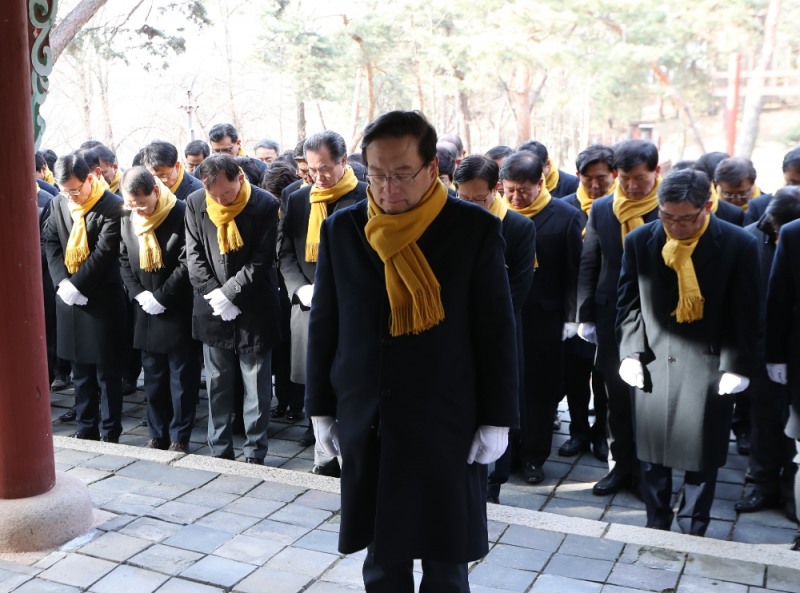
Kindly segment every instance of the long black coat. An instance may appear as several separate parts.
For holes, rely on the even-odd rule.
[[[504,259],[500,220],[478,207],[449,197],[442,211],[417,241],[440,284],[445,317],[442,323],[419,334],[392,338],[389,333],[389,307],[383,263],[366,240],[367,205],[363,202],[333,214],[323,223],[309,328],[306,409],[309,416],[337,416],[342,457],[340,552],[352,553],[373,542],[376,560],[387,563],[415,558],[463,563],[487,554],[486,494],[487,474],[485,465],[465,463],[477,426],[517,427],[518,423],[516,346],[513,312]]]
[[[204,186],[200,180],[192,175],[188,171],[184,171],[183,179],[174,193],[174,194],[179,201],[185,201],[188,196],[195,191],[202,189]]]
[[[269,349],[280,342],[279,303],[276,269],[274,265],[278,222],[278,200],[264,190],[253,186],[249,201],[235,220],[244,244],[242,248],[224,255],[220,254],[217,238],[217,230],[207,213],[205,190],[199,190],[188,197],[186,212],[186,249],[189,278],[194,289],[192,333],[194,338],[210,346],[242,353],[259,353]],[[243,312],[234,321],[223,321],[219,316],[213,316],[213,309],[203,296],[220,287],[224,295]]]
[[[613,211],[613,194],[596,199],[592,204],[586,228],[578,278],[577,301],[577,321],[595,323],[598,341],[596,365],[606,373],[617,373],[620,361],[615,330],[616,318],[617,289],[623,252],[623,246],[620,223]],[[644,216],[644,221],[648,223],[658,219],[658,208],[656,207]]]
[[[720,199],[718,203],[718,208],[715,214],[716,216],[725,221],[738,226],[744,226],[745,213],[740,207]]]
[[[63,359],[86,364],[107,364],[118,362],[123,332],[124,298],[119,269],[120,221],[123,201],[110,191],[106,191],[85,218],[90,254],[74,275],[69,274],[64,263],[64,254],[73,224],[66,198],[59,194],[50,202],[51,211],[44,229],[44,243],[51,278],[56,289],[62,280],[67,279],[89,300],[85,306],[69,306],[56,296],[57,354]]]
[[[764,194],[752,199],[748,203],[748,208],[744,215],[743,227],[757,221],[763,216],[763,215],[768,205],[772,198],[772,194]]]
[[[645,366],[645,388],[635,390],[635,426],[637,457],[641,460],[683,470],[697,471],[722,466],[726,462],[734,397],[718,395],[719,380],[725,371],[752,378],[756,356],[757,316],[751,313],[759,307],[759,270],[758,247],[754,238],[742,229],[711,216],[710,224],[695,248],[692,258],[701,293],[705,299],[703,319],[690,323],[678,323],[672,315],[678,300],[677,274],[664,264],[662,251],[666,238],[662,223],[656,221],[634,230],[626,238],[619,285],[618,318],[621,360],[637,353]]]
[[[800,315],[797,310],[800,299],[800,226],[800,221],[794,221],[785,225],[781,229],[769,279],[766,313],[766,363],[786,363],[789,389],[791,396],[791,403],[795,416],[800,416]]]
[[[133,305],[134,316],[133,339],[133,348],[148,352],[157,353],[169,353],[186,347],[191,339],[192,293],[186,262],[185,235],[185,202],[179,200],[154,233],[161,249],[164,267],[153,272],[143,271],[140,266],[139,238],[135,233],[129,212],[123,216],[121,222],[120,271],[129,300],[134,300],[136,296],[145,291],[150,291],[159,303],[167,309],[159,315],[148,315],[136,301]]]
[[[561,198],[576,192],[579,184],[579,180],[577,176],[567,173],[564,171],[559,169],[559,180],[557,184],[550,192],[553,198]]]
[[[281,272],[284,278],[288,296],[295,303],[294,296],[298,288],[313,283],[316,264],[305,260],[305,251],[311,205],[310,200],[310,192],[313,186],[309,185],[296,190],[289,196],[281,222],[280,241],[278,252]],[[328,213],[331,214],[355,203],[366,199],[367,184],[359,181],[357,186],[350,192],[342,196],[335,202],[328,205]]]

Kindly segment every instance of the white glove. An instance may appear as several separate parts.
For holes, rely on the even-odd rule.
[[[302,305],[306,307],[310,307],[312,300],[314,291],[314,287],[313,283],[308,285],[305,285],[298,288],[295,294]]]
[[[582,339],[588,342],[593,344],[597,344],[596,324],[588,322],[578,324],[577,331],[577,335]]]
[[[221,311],[220,309],[222,305],[226,302],[230,302],[227,298],[222,292],[221,289],[218,288],[213,290],[209,294],[204,295],[204,299],[208,300],[210,305],[214,311],[214,315],[220,315]]]
[[[739,393],[748,388],[750,382],[748,378],[732,373],[724,372],[720,380],[718,393],[721,395],[726,395]]]
[[[312,416],[311,418],[315,439],[325,453],[331,457],[340,455],[340,451],[338,435],[338,425],[336,419],[332,416]]]
[[[638,359],[631,357],[627,357],[622,360],[619,370],[620,377],[629,385],[640,389],[644,389],[644,372],[642,364]]]
[[[88,298],[83,295],[67,278],[59,282],[57,294],[67,305],[72,306],[77,305],[81,306],[88,303]]]
[[[474,463],[484,464],[488,464],[497,460],[505,451],[508,445],[509,427],[498,427],[486,425],[481,425],[476,431],[472,442],[467,460],[468,465]]]
[[[232,321],[241,314],[241,310],[235,305],[231,302],[226,300],[222,305],[219,310],[219,315],[223,321]],[[218,313],[213,313],[216,315]]]
[[[152,315],[159,315],[166,311],[165,307],[161,305],[150,291],[144,291],[135,296],[134,298],[146,313]]]
[[[766,365],[767,373],[771,381],[784,385],[787,384],[788,379],[787,364],[783,363],[767,363]]]
[[[563,326],[562,331],[562,342],[577,335],[578,331],[579,324],[570,322],[566,322]]]

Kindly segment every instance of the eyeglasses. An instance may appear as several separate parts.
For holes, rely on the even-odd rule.
[[[384,188],[390,181],[397,187],[409,186],[413,181],[426,166],[427,163],[422,165],[416,173],[412,174],[377,175],[373,174],[368,174],[367,177],[371,186],[378,188]]]
[[[702,207],[694,216],[673,217],[667,214],[659,207],[659,217],[664,224],[674,224],[684,226],[694,224],[698,219],[700,215],[704,210]]]
[[[460,193],[457,194],[459,198],[465,201],[478,204],[483,205],[490,199],[494,192],[490,191],[488,194],[481,198],[466,196]]]
[[[226,154],[233,155],[237,148],[236,144],[227,147],[223,147],[211,148],[211,152],[215,154],[225,153]]]
[[[62,188],[59,193],[65,197],[69,198],[70,197],[75,197],[79,196],[87,180],[83,180],[85,181],[76,189],[72,189]]]
[[[728,200],[745,200],[751,197],[753,189],[748,189],[750,190],[735,193],[720,191],[720,195],[723,199]]]

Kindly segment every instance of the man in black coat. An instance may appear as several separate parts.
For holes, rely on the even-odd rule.
[[[178,200],[185,201],[189,194],[203,188],[201,181],[193,175],[187,173],[178,158],[178,150],[173,144],[163,141],[153,141],[143,149],[142,158],[142,163],[152,175],[158,178]]]
[[[798,295],[800,295],[800,268],[797,264],[800,253],[800,221],[794,221],[781,228],[768,286],[766,318],[766,348],[767,372],[771,380],[782,385],[788,385],[790,406],[789,417],[786,427],[786,435],[795,440],[797,454],[794,460],[800,466],[800,320],[798,316]],[[800,501],[800,470],[795,474],[795,502]],[[797,530],[792,549],[800,552],[800,530]]]
[[[518,151],[528,151],[533,153],[539,158],[543,165],[544,182],[545,186],[552,197],[559,199],[576,192],[579,184],[578,177],[557,168],[553,163],[549,156],[546,146],[540,142],[535,140],[530,140],[518,146]]]
[[[75,434],[77,438],[117,442],[122,431],[121,414],[120,338],[124,311],[124,299],[118,264],[120,237],[121,200],[98,181],[83,158],[74,152],[58,160],[55,175],[63,191],[50,202],[51,212],[44,231],[44,241],[50,273],[56,292],[57,356],[72,362],[78,430]],[[98,403],[101,415],[98,427]]]
[[[615,333],[617,288],[623,251],[623,242],[626,234],[638,226],[657,219],[657,189],[660,181],[657,149],[654,144],[641,140],[629,140],[619,144],[615,151],[615,165],[618,175],[614,194],[594,200],[589,214],[579,272],[577,320],[579,324],[578,334],[584,339],[597,345],[596,367],[603,373],[608,402],[607,430],[609,449],[609,473],[592,487],[595,495],[613,494],[622,487],[631,486],[635,473],[635,457],[631,403],[631,389],[618,376],[619,359],[617,338]]]
[[[191,337],[192,291],[186,264],[185,235],[185,202],[177,199],[166,186],[143,167],[135,167],[124,172],[121,184],[125,208],[130,211],[121,220],[120,271],[129,299],[135,301],[133,346],[141,351],[145,391],[147,398],[147,425],[151,437],[146,446],[188,453],[197,404],[200,378],[200,344]]]
[[[363,573],[366,592],[414,592],[413,559],[422,559],[422,592],[468,591],[467,563],[487,554],[486,468],[506,447],[509,428],[517,426],[517,378],[514,316],[504,259],[500,220],[474,205],[449,197],[437,174],[436,132],[418,111],[386,113],[367,126],[361,146],[371,185],[369,200],[332,214],[322,226],[314,301],[311,310],[306,404],[318,440],[329,454],[342,454],[342,503],[339,551],[347,554],[368,547]]]
[[[536,224],[536,247],[535,280],[523,305],[522,318],[523,349],[525,354],[524,395],[521,405],[522,414],[522,444],[520,453],[524,479],[531,484],[539,484],[545,477],[543,466],[551,453],[552,437],[552,421],[563,393],[564,353],[564,340],[574,325],[577,281],[582,243],[581,232],[581,213],[574,208],[550,196],[544,184],[542,161],[530,151],[522,150],[506,158],[499,173],[504,189],[504,197],[512,210],[531,219]]]
[[[536,226],[532,220],[510,209],[507,202],[496,191],[499,179],[499,167],[493,160],[481,155],[470,155],[463,159],[454,173],[454,180],[458,190],[458,197],[466,201],[478,204],[502,220],[502,233],[505,244],[505,260],[515,317],[520,389],[523,383],[524,359],[522,325],[522,308],[528,294],[534,274]],[[518,457],[521,435],[518,430],[512,432],[508,449],[496,462],[494,469],[489,476],[488,502],[498,503],[501,485],[508,481],[514,463],[512,456]],[[525,395],[521,388],[519,393],[520,399]]]
[[[302,187],[289,195],[281,223],[279,252],[280,268],[292,306],[291,313],[291,382],[305,386],[306,353],[309,311],[312,303],[320,226],[325,218],[337,210],[347,207],[366,198],[366,184],[357,180],[352,169],[347,163],[347,148],[343,137],[338,133],[328,130],[311,136],[304,142],[304,155],[313,184]],[[315,462],[311,472],[335,476],[339,474],[338,460],[325,455],[319,447],[315,447]],[[293,410],[292,420],[301,418],[300,410]],[[308,434],[305,439],[313,441],[313,435]]]
[[[187,198],[186,221],[186,247],[189,278],[194,289],[192,336],[203,343],[209,410],[208,442],[213,456],[234,459],[231,421],[234,405],[234,392],[237,374],[241,372],[244,388],[243,418],[245,431],[244,456],[248,463],[263,464],[268,445],[267,436],[272,388],[271,371],[271,348],[280,342],[278,287],[274,263],[278,220],[278,201],[271,194],[250,184],[232,156],[225,154],[215,154],[204,160],[197,172],[205,187]]]
[[[742,229],[711,215],[710,181],[703,172],[687,169],[672,172],[658,187],[659,220],[634,230],[626,237],[620,277],[617,318],[620,360],[619,373],[625,382],[635,388],[635,424],[637,456],[640,462],[641,494],[647,510],[647,527],[669,531],[674,517],[672,506],[672,470],[684,471],[684,487],[676,520],[682,533],[703,536],[709,524],[718,470],[726,462],[734,399],[729,396],[747,389],[756,359],[757,316],[749,314],[760,305],[757,280],[759,272],[758,248],[753,237]]]

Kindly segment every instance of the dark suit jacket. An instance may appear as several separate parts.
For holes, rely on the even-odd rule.
[[[285,211],[281,221],[280,238],[278,253],[280,269],[285,281],[288,296],[294,303],[296,290],[305,285],[314,284],[314,274],[316,263],[305,261],[305,250],[310,212],[310,193],[312,186],[307,186],[297,190],[290,195],[285,207]],[[359,182],[355,189],[339,198],[335,203],[327,205],[329,214],[366,199],[367,184]]]
[[[306,393],[306,409],[309,416],[337,416],[342,458],[340,552],[351,553],[374,542],[375,559],[387,563],[418,558],[461,563],[487,554],[486,496],[487,474],[485,465],[465,463],[474,433],[480,425],[516,427],[518,423],[516,350],[513,311],[504,260],[500,221],[478,206],[448,198],[443,209],[416,242],[441,286],[445,320],[421,334],[392,337],[389,333],[389,307],[383,263],[366,239],[367,205],[363,202],[334,213],[323,224],[309,329]]]
[[[560,198],[576,192],[579,184],[579,180],[577,176],[567,173],[564,171],[559,169],[559,180],[556,186],[550,192],[554,198]]]
[[[47,182],[42,179],[37,178],[36,181],[40,189],[45,191],[53,196],[58,195],[59,191],[57,187]]]
[[[67,279],[89,300],[85,306],[69,306],[56,296],[57,352],[59,357],[75,362],[89,364],[105,364],[117,361],[123,333],[124,299],[119,270],[120,220],[122,209],[122,200],[110,191],[106,191],[85,218],[90,254],[73,276],[69,274],[64,263],[64,254],[73,224],[66,198],[60,194],[54,197],[50,203],[51,211],[45,225],[44,242],[51,277],[56,290],[62,280]]]
[[[748,203],[748,210],[744,214],[744,220],[743,227],[759,220],[764,213],[772,197],[770,194],[763,194],[758,197],[751,199]]]
[[[613,211],[613,194],[594,200],[587,223],[578,279],[578,296],[577,321],[595,323],[598,337],[597,365],[606,372],[617,373],[620,363],[615,332],[617,288],[623,251],[621,226]],[[658,219],[658,207],[644,216],[645,222],[651,222]]]
[[[516,212],[509,210],[502,222],[502,233],[505,244],[504,256],[515,314],[519,314],[528,295],[534,275],[534,264],[536,252],[536,225],[532,220]]]
[[[186,221],[186,249],[189,278],[194,289],[193,324],[193,338],[211,346],[246,353],[259,353],[271,348],[280,342],[278,287],[276,270],[274,265],[278,222],[278,201],[270,193],[253,186],[250,199],[235,221],[245,244],[242,248],[224,255],[220,254],[216,227],[207,214],[205,190],[199,190],[187,198]],[[223,321],[219,316],[213,316],[213,309],[203,296],[218,288],[243,312],[234,321]]]
[[[666,239],[663,225],[657,221],[636,229],[626,237],[619,287],[618,314],[619,359],[638,354],[645,367],[645,388],[635,390],[635,420],[637,456],[641,460],[684,470],[698,471],[722,466],[726,462],[734,398],[718,395],[719,380],[725,371],[751,378],[755,368],[758,317],[751,313],[759,307],[758,277],[759,273],[758,247],[754,238],[742,229],[711,216],[709,225],[691,256],[700,290],[705,300],[702,319],[689,323],[677,323],[673,314],[678,302],[678,275],[664,264],[662,252]]]
[[[120,271],[129,299],[133,301],[136,296],[145,291],[150,291],[158,302],[167,309],[164,313],[157,315],[147,315],[138,303],[133,304],[134,319],[133,338],[133,347],[147,352],[158,353],[169,353],[185,347],[191,338],[192,290],[186,265],[185,232],[185,217],[186,203],[179,200],[154,233],[161,249],[164,267],[153,272],[144,271],[140,267],[139,239],[134,231],[129,212],[122,217],[121,224]]]
[[[574,192],[561,198],[561,201],[573,207],[581,213],[581,225],[582,229],[585,228],[586,224],[588,220],[588,215],[584,213],[581,207],[580,202],[577,197],[577,194]]]
[[[184,170],[183,178],[174,194],[178,200],[185,201],[188,196],[195,191],[202,189],[204,189],[203,183],[197,178],[190,174],[188,171]]]
[[[718,210],[717,208],[716,216],[725,221],[741,227],[745,226],[744,222],[745,218],[745,213],[740,207],[720,199],[718,203]]]

